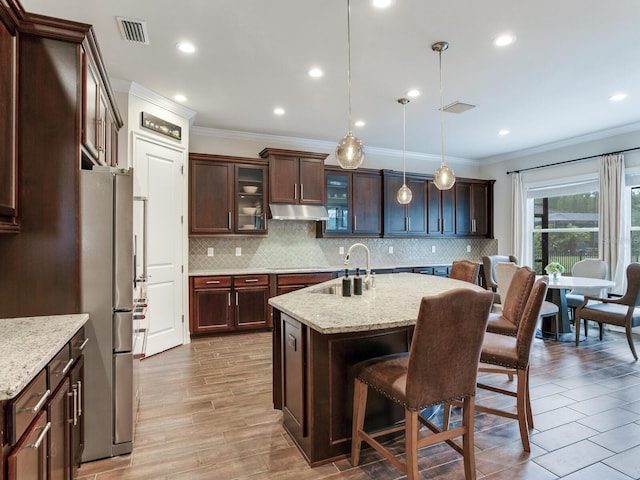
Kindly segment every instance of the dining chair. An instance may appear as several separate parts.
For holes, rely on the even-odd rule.
[[[483,273],[484,275],[486,288],[496,292],[498,287],[497,280],[495,276],[495,267],[498,263],[511,262],[518,264],[518,258],[512,255],[491,255],[482,257],[483,269]],[[500,303],[499,297],[496,297],[496,303]]]
[[[535,272],[527,266],[519,267],[512,262],[501,262],[496,265],[495,274],[500,279],[497,285],[501,285],[502,297],[503,302],[500,309],[494,310],[490,313],[487,328],[487,332],[495,333],[504,335],[515,336],[528,298],[535,280]]]
[[[572,269],[572,276],[579,277],[584,277],[602,279],[606,279],[608,275],[608,268],[607,264],[604,260],[596,259],[584,259],[575,263]],[[584,296],[605,297],[607,289],[582,287],[584,288],[574,288],[566,294],[567,305],[571,312],[574,320],[577,307],[584,301]],[[585,337],[588,333],[588,326],[586,320],[584,325]]]
[[[516,398],[516,413],[511,409],[503,409],[476,404],[476,411],[513,419],[518,421],[522,445],[525,452],[530,452],[529,430],[534,426],[531,407],[529,386],[530,352],[541,307],[547,291],[548,277],[542,277],[536,281],[527,300],[524,312],[515,337],[488,332],[485,335],[482,345],[479,371],[484,373],[507,374],[511,379],[514,374],[517,378],[517,386],[515,391],[479,381],[477,385],[478,388]],[[446,402],[444,408],[443,428],[448,428],[451,403],[456,405],[460,402]]]
[[[632,328],[640,325],[640,311],[636,308],[640,306],[640,263],[632,263],[626,268],[627,282],[627,290],[621,298],[604,298],[585,295],[583,302],[576,308],[575,319],[576,346],[579,346],[579,328],[581,319],[586,323],[588,319],[599,323],[599,339],[603,340],[604,330],[604,324],[609,324],[624,327],[628,343],[635,360],[638,360],[632,336]]]
[[[351,462],[354,466],[358,466],[362,442],[366,442],[407,476],[408,480],[419,479],[417,454],[420,448],[444,441],[463,456],[465,479],[476,479],[474,449],[474,400],[480,350],[493,297],[491,292],[459,288],[422,299],[409,353],[403,353],[374,358],[357,364],[354,391]],[[365,432],[364,425],[369,387],[405,409],[405,422],[376,432]],[[460,399],[463,410],[462,426],[444,432],[420,413],[427,407],[437,405],[454,398]],[[395,455],[378,441],[378,437],[401,431],[405,432],[405,463],[401,462]],[[424,425],[435,434],[419,435],[420,424]],[[462,435],[462,446],[452,440]]]
[[[449,274],[449,278],[465,281],[471,283],[478,284],[478,275],[480,266],[478,263],[467,260],[461,260],[452,262],[452,266]]]

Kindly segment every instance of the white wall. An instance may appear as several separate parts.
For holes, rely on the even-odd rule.
[[[512,218],[511,177],[505,172],[538,166],[633,148],[640,147],[640,129],[632,132],[601,138],[584,137],[584,141],[573,145],[565,145],[545,146],[530,150],[528,154],[523,153],[486,159],[480,170],[480,177],[485,178],[492,178],[496,179],[494,190],[494,231],[498,244],[499,253],[504,254],[512,253],[511,237],[512,225]],[[562,166],[535,170],[535,179],[542,181],[547,179],[568,178],[598,170],[598,161],[596,159],[571,163]],[[640,165],[640,151],[625,153],[625,163],[627,168]]]

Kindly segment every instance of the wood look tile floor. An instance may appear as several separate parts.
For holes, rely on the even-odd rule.
[[[354,469],[346,459],[314,468],[309,467],[281,425],[281,413],[272,409],[271,386],[271,333],[253,333],[194,339],[192,343],[143,360],[140,369],[141,404],[132,454],[83,464],[78,472],[81,480],[135,479],[198,480],[266,479],[289,480],[330,480],[399,479],[405,476],[371,450],[363,452],[363,465]],[[640,364],[634,362],[623,334],[609,331],[601,343],[594,329],[578,349],[572,344],[535,339],[532,352],[531,389],[535,428],[531,434],[532,448],[529,454],[522,450],[516,421],[476,413],[476,463],[478,479],[508,479],[627,480],[640,478]],[[421,450],[420,467],[422,479],[464,479],[461,458],[447,446],[437,445]],[[506,400],[484,391],[478,391],[478,401],[504,405]],[[495,375],[484,380],[506,384],[506,377]],[[393,446],[402,452],[402,443]]]

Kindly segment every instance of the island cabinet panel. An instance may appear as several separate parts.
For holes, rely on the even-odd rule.
[[[319,153],[283,150],[279,149],[265,148],[259,153],[260,157],[268,159],[269,165],[269,199],[270,203],[285,204],[324,205],[324,159],[329,155]]]
[[[283,411],[283,424],[312,466],[347,456],[350,451],[353,401],[353,381],[356,373],[354,367],[358,362],[379,356],[409,351],[413,326],[382,330],[332,334],[321,334],[282,312],[274,309],[274,321],[276,325],[274,332],[274,407]],[[367,407],[365,428],[372,429],[389,425],[405,418],[403,409],[377,393],[371,391]]]
[[[19,230],[18,219],[17,166],[16,143],[17,136],[16,123],[17,93],[16,89],[17,81],[17,42],[14,28],[5,22],[4,17],[0,17],[0,232],[14,233]]]
[[[336,277],[336,274],[332,272],[320,272],[318,273],[307,273],[285,274],[278,274],[276,278],[276,295],[280,295],[301,289],[309,286],[328,281]]]
[[[424,236],[427,232],[427,205],[426,188],[427,178],[415,175],[406,175],[406,186],[412,191],[412,201],[407,205],[399,204],[396,197],[398,189],[403,185],[403,175],[396,172],[384,172],[383,180],[384,186],[384,236]]]

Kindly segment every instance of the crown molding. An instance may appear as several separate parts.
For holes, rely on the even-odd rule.
[[[287,146],[298,149],[307,150],[329,152],[334,153],[336,146],[336,142],[295,137],[230,130],[193,126],[190,130],[190,135],[219,138],[231,140],[248,141],[264,144],[274,143]],[[365,154],[394,158],[402,158],[402,150],[368,146],[365,145]],[[416,160],[441,162],[441,155],[427,154],[416,152],[406,152],[406,158]],[[476,161],[464,158],[447,156],[446,161],[455,164],[477,165]]]
[[[640,132],[640,122],[626,125],[566,139],[546,144],[531,148],[479,159],[483,164],[494,164],[542,153],[549,151],[591,142],[629,133]]]
[[[111,84],[114,91],[130,94],[175,114],[188,120],[191,127],[198,112],[190,109],[163,96],[132,81],[112,78]]]

